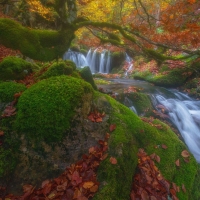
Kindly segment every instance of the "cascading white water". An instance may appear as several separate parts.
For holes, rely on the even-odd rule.
[[[83,66],[88,66],[88,63],[84,55],[78,52],[73,51],[69,50],[63,55],[63,60],[70,60],[74,62],[78,68],[85,67]]]
[[[200,101],[195,101],[186,95],[179,92],[177,92],[173,93],[177,96],[177,99],[168,98],[170,99],[168,99],[160,95],[155,95],[155,97],[159,103],[165,106],[168,111],[168,114],[171,120],[176,126],[181,134],[186,144],[191,152],[199,163],[200,163]]]
[[[86,57],[82,54],[78,52],[72,51],[70,50],[66,52],[63,56],[63,60],[72,60],[77,66],[79,68],[86,66],[89,66],[92,73],[108,73],[110,72],[112,60],[111,59],[111,55],[110,51],[103,49],[105,50],[98,49],[98,48],[94,50],[90,49],[88,52]]]
[[[132,71],[131,70],[133,69],[133,62],[131,61],[133,61],[131,57],[130,58],[126,52],[125,55],[125,60],[127,67],[127,69],[125,73],[125,76],[128,76],[128,73]]]
[[[98,48],[93,51],[90,49],[86,57],[86,59],[90,67],[92,73],[109,73],[110,71],[111,62],[111,58],[110,51],[104,49],[104,51]]]
[[[200,102],[190,97],[186,94],[173,89],[167,89],[162,87],[152,86],[151,84],[144,81],[135,80],[127,79],[108,79],[113,82],[111,83],[113,84],[107,85],[106,89],[116,93],[123,92],[124,94],[124,88],[128,88],[129,86],[133,86],[137,87],[142,88],[142,92],[149,94],[151,98],[153,105],[158,112],[164,113],[164,117],[171,121],[177,128],[182,136],[185,143],[190,151],[194,156],[198,163],[200,163]],[[134,104],[134,100],[133,102],[129,99],[128,95],[124,100],[124,104],[136,113],[134,107],[132,107]],[[164,111],[162,110],[164,107]]]

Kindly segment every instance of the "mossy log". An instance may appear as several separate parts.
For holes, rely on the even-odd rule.
[[[12,49],[19,50],[22,54],[35,60],[48,61],[61,57],[68,48],[69,48],[70,44],[74,37],[74,31],[72,27],[67,28],[61,31],[47,30],[37,30],[27,28],[23,26],[17,22],[9,19],[4,18],[0,18],[0,43],[7,47]]]

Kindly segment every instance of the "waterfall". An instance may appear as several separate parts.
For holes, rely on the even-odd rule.
[[[174,89],[167,89],[162,87],[154,86],[147,82],[143,81],[127,79],[108,79],[113,83],[106,86],[107,90],[110,90],[115,93],[123,92],[126,87],[134,86],[142,89],[142,92],[150,95],[152,104],[156,110],[162,114],[170,120],[173,125],[177,127],[185,143],[190,151],[194,156],[198,163],[200,163],[200,101],[194,99],[190,97],[186,94],[178,91]],[[123,102],[119,101],[128,107],[136,113],[135,109],[136,108],[132,107],[134,102],[131,101],[128,95],[124,98]]]
[[[90,49],[88,52],[86,57],[82,54],[78,52],[72,51],[70,50],[66,52],[65,53],[63,56],[63,60],[71,60],[75,63],[78,68],[81,68],[85,66],[89,66],[92,73],[109,73],[111,69],[111,64],[112,62],[111,55],[110,51],[103,49],[105,50],[101,50],[100,48],[98,48],[94,50]]]
[[[83,66],[88,66],[88,63],[84,55],[78,52],[73,51],[69,50],[63,55],[63,60],[70,60],[74,62],[78,68],[85,67]]]
[[[173,124],[175,124],[182,136],[186,144],[191,152],[199,163],[200,163],[200,101],[195,101],[186,95],[179,92],[177,92],[173,93],[177,96],[177,99],[173,99],[171,98],[167,99],[161,95],[156,95],[155,97],[159,104],[163,105],[168,110],[168,114]]]
[[[131,57],[130,58],[126,52],[125,54],[125,65],[128,65],[126,67],[127,69],[125,73],[125,77],[129,75],[127,74],[132,71],[131,70],[133,69],[133,61]]]

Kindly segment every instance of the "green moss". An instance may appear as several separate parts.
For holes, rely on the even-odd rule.
[[[199,200],[200,198],[200,189],[199,191],[200,185],[200,178],[199,180],[200,174],[200,164],[198,164],[198,171],[195,177],[195,179],[192,189],[191,193],[190,191],[189,199],[195,200]]]
[[[74,67],[75,64],[73,62],[69,61],[63,61],[59,62],[56,62],[51,65],[46,72],[43,73],[40,77],[40,79],[43,79],[48,78],[53,76],[68,75],[72,74],[73,71],[76,66]]]
[[[151,72],[148,70],[140,72],[135,72],[132,76],[134,79],[143,80],[149,79],[153,76]]]
[[[61,57],[68,48],[70,44],[74,37],[74,31],[72,27],[69,27],[69,29],[64,31],[41,30],[34,30],[23,27],[22,25],[10,19],[4,18],[0,18],[0,43],[10,48],[19,50],[24,55],[33,59],[45,61],[49,61]]]
[[[178,195],[181,200],[188,200],[192,193],[191,194],[197,171],[197,163],[192,155],[189,163],[184,163],[181,153],[186,147],[172,131],[168,126],[158,120],[153,121],[154,126],[144,122],[126,107],[125,107],[108,96],[104,96],[108,101],[112,108],[110,111],[110,124],[116,124],[116,129],[111,134],[109,142],[108,158],[101,163],[98,172],[98,179],[102,184],[99,191],[94,198],[96,200],[108,200],[115,199],[126,200],[130,198],[130,193],[132,182],[132,178],[134,174],[137,163],[137,152],[139,148],[143,148],[149,155],[155,153],[160,156],[161,160],[160,163],[155,163],[165,178],[171,182],[173,182],[180,186],[184,184],[187,189],[186,195],[182,190]],[[115,157],[118,161],[117,165],[113,165],[108,161],[111,156]],[[181,165],[178,169],[176,166],[175,161],[180,158]],[[167,149],[160,148],[162,144],[167,145]],[[97,99],[103,98],[97,94]],[[158,128],[155,128],[157,124]]]
[[[70,77],[63,75],[49,78],[41,81],[32,86],[23,93],[19,99],[17,107],[18,109],[16,121],[16,130],[20,133],[25,133],[27,138],[32,139],[38,140],[45,139],[46,142],[53,142],[60,141],[64,135],[65,131],[70,128],[70,121],[74,114],[74,109],[80,105],[85,95],[93,91],[91,86],[87,83],[80,79]]]
[[[81,78],[79,71],[73,71],[71,75],[72,77],[77,78]]]
[[[81,69],[80,70],[80,74],[83,79],[92,85],[92,86],[96,91],[97,87],[93,79],[91,71],[89,67],[85,67]]]
[[[198,87],[199,84],[198,83],[200,82],[200,78],[195,78],[187,82],[186,83],[184,86],[184,88],[189,89]]]
[[[112,52],[111,54],[112,64],[111,62],[111,66],[112,70],[114,68],[119,68],[123,63],[125,59],[125,53],[123,52]]]
[[[22,84],[17,83],[13,82],[4,82],[0,83],[0,102],[8,102],[6,103],[13,101],[14,99],[14,94],[22,91],[26,90],[26,87]]]
[[[105,79],[95,78],[94,80],[95,84],[100,85],[106,85],[111,84],[111,81],[103,80]]]
[[[133,92],[129,94],[129,97],[133,103],[133,104],[137,111],[139,115],[144,115],[144,114],[149,116],[151,112],[153,109],[153,107],[150,99],[148,95],[143,93],[137,92]]]
[[[147,77],[147,79],[146,80],[150,82],[156,84],[154,85],[169,87],[175,87],[183,85],[186,81],[187,79],[190,75],[187,74],[188,70],[184,69],[173,69],[175,70],[171,70],[168,74],[164,75],[161,74],[153,76],[154,77]]]
[[[97,100],[105,98],[111,106],[110,115],[110,124],[116,124],[116,130],[110,135],[109,144],[108,158],[101,163],[98,172],[98,179],[102,184],[98,193],[94,197],[95,200],[100,200],[104,199],[107,200],[116,199],[125,200],[129,199],[133,175],[137,164],[137,147],[138,145],[132,134],[132,130],[131,130],[133,122],[137,123],[140,119],[126,107],[111,98],[106,95],[100,95],[96,93]],[[116,165],[112,165],[109,160],[111,156],[116,158],[119,163]]]
[[[15,169],[16,165],[16,159],[13,153],[15,153],[10,150],[10,149],[7,150],[3,148],[0,148],[0,178],[5,176],[6,175],[7,175],[13,171]]]
[[[32,68],[34,67],[34,64],[31,64],[31,63],[24,60],[23,59],[11,56],[7,56],[9,57],[4,58],[2,62],[0,64],[0,79],[3,80],[20,80],[24,78],[25,78],[25,76],[31,72],[32,72]]]

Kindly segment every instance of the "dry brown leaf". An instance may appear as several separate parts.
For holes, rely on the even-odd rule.
[[[107,158],[108,154],[104,154],[101,159],[101,160],[105,160]]]
[[[190,159],[188,158],[184,158],[184,161],[187,163],[191,162],[190,161]]]
[[[163,149],[167,149],[168,147],[164,144],[161,145],[161,146]]]
[[[182,184],[182,189],[184,193],[186,193],[186,189],[184,184]]]
[[[115,124],[111,124],[109,129],[110,131],[111,132],[112,132],[116,129],[116,125]]]
[[[56,197],[57,192],[55,191],[51,192],[48,196],[48,199],[51,199],[49,200],[54,199],[55,195]]]
[[[157,154],[155,157],[155,159],[159,164],[160,162],[160,158]]]
[[[95,185],[90,188],[90,192],[94,193],[97,192],[98,188],[98,185]]]
[[[180,160],[178,160],[180,159],[176,160],[175,165],[176,163],[176,166],[180,167]]]
[[[141,196],[141,200],[149,200],[149,196],[148,193],[144,190],[142,190]]]
[[[42,187],[43,189],[45,185],[51,182],[48,180],[46,180],[42,182]]]
[[[4,131],[1,131],[0,129],[0,136],[3,136],[4,135]]]
[[[116,158],[112,157],[110,157],[110,163],[113,164],[117,164],[117,162]]]
[[[156,200],[158,199],[154,196],[150,196],[150,200]]]
[[[186,158],[190,156],[189,152],[187,150],[183,150],[181,154],[182,156],[182,157]]]

